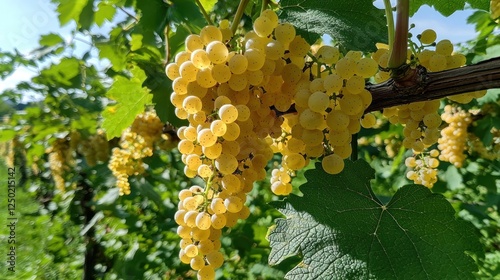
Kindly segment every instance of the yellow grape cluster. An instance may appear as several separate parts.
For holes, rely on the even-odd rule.
[[[471,114],[468,112],[463,110],[459,107],[448,105],[446,105],[441,118],[449,125],[441,131],[441,136],[438,141],[438,148],[441,152],[439,159],[442,161],[447,161],[453,164],[457,167],[462,167],[464,161],[466,157],[464,153],[466,149],[467,133],[467,129],[472,121]]]
[[[178,233],[182,237],[180,259],[198,271],[198,279],[212,279],[216,268],[221,265],[218,250],[220,243],[217,239],[222,228],[234,226],[238,219],[245,218],[250,214],[245,204],[246,194],[253,188],[253,183],[266,177],[265,167],[275,152],[282,154],[282,166],[272,171],[271,188],[276,195],[288,195],[292,189],[290,182],[295,170],[303,168],[311,158],[323,157],[322,163],[325,171],[334,174],[339,173],[344,167],[343,160],[351,154],[350,142],[353,134],[358,132],[361,126],[370,127],[375,124],[375,117],[370,114],[363,116],[372,99],[371,95],[365,88],[365,79],[374,75],[378,70],[378,65],[372,58],[363,57],[362,52],[350,52],[342,58],[338,48],[324,45],[311,55],[311,46],[300,36],[296,35],[294,26],[288,23],[279,23],[275,12],[267,9],[255,20],[252,31],[246,33],[239,44],[241,50],[232,51],[228,46],[230,37],[224,20],[218,26],[206,26],[197,34],[189,35],[185,41],[185,50],[177,54],[174,61],[166,66],[165,73],[172,81],[173,93],[169,96],[178,118],[189,120],[189,125],[179,128],[178,133],[179,140],[178,148],[182,155],[186,176],[203,178],[206,186],[194,186],[179,194],[180,201],[175,220],[179,224]]]
[[[152,156],[155,142],[160,139],[162,132],[163,124],[154,111],[148,111],[137,116],[130,128],[124,131],[120,140],[120,147],[113,148],[111,157],[108,166],[117,180],[117,185],[120,190],[120,195],[130,194],[130,185],[128,179],[129,176],[141,174],[144,171],[143,158]]]
[[[500,16],[500,1],[498,0],[490,0],[490,12],[491,18],[495,20],[499,18]]]
[[[405,176],[416,184],[420,184],[429,188],[432,188],[437,181],[437,168],[439,165],[439,161],[437,158],[439,155],[439,151],[433,148],[429,153],[421,154],[414,156],[408,157],[405,161],[405,165],[410,169]]]
[[[64,192],[65,186],[64,173],[69,170],[70,166],[72,166],[74,161],[73,154],[73,150],[70,149],[69,141],[65,138],[57,138],[46,151],[48,154],[48,159],[49,165],[54,182],[56,187],[59,191]]]
[[[461,67],[466,64],[466,57],[462,54],[453,52],[454,47],[450,40],[445,39],[437,42],[434,50],[425,49],[417,54],[418,63],[426,68],[429,72],[437,72]],[[480,91],[470,92],[447,97],[448,99],[458,103],[462,103],[465,104],[470,102],[475,98],[479,98],[485,95],[487,91],[484,90]],[[434,30],[430,29],[426,29],[420,34],[419,39],[422,44],[434,44],[437,36]]]
[[[98,130],[98,131],[95,135],[91,135],[88,139],[84,140],[80,140],[80,136],[76,133],[72,133],[70,136],[74,134],[76,138],[73,142],[73,139],[70,140],[70,146],[74,146],[74,143],[78,139],[79,144],[76,148],[84,157],[87,163],[87,165],[91,167],[96,165],[99,162],[106,162],[109,158],[109,144],[105,134],[102,130]]]
[[[468,146],[469,154],[475,153],[479,154],[480,157],[491,161],[495,161],[500,160],[500,130],[492,128],[491,132],[493,135],[493,137],[491,145],[486,146],[477,136],[472,133],[468,133]]]

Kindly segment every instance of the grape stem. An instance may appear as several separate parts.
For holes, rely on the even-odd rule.
[[[249,1],[250,0],[241,0],[238,7],[234,18],[232,23],[231,28],[232,34],[235,34],[242,17],[244,13],[244,11]]]
[[[408,38],[409,18],[409,0],[398,0],[397,4],[396,27],[394,41],[391,48],[391,53],[388,65],[389,68],[394,69],[398,68],[406,63]]]
[[[405,80],[390,79],[383,83],[379,84],[367,84],[366,89],[371,92],[373,99],[371,104],[364,113],[381,110],[385,108],[422,101],[433,100],[468,92],[491,89],[492,88],[500,88],[500,57],[497,57],[471,65],[439,72],[428,73],[425,68],[420,66],[415,69],[410,68]]]
[[[195,0],[196,3],[208,24],[209,25],[213,25],[213,23],[210,18],[208,14],[200,1],[201,0]]]
[[[264,0],[262,1],[261,12],[259,13],[263,14],[261,13],[266,10],[268,6],[269,2],[269,0]]]
[[[394,26],[394,22],[392,8],[390,0],[384,0],[385,13],[387,22],[388,34],[388,39],[389,49],[391,52],[393,47],[394,41],[395,31]]]

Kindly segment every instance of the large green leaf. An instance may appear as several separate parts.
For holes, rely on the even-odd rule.
[[[312,44],[324,34],[328,34],[337,42],[348,50],[354,50],[371,51],[376,49],[374,45],[378,42],[387,42],[387,33],[386,22],[383,11],[375,7],[372,0],[360,0],[356,1],[336,0],[313,0],[309,1],[297,0],[285,0],[280,2],[282,12],[279,17],[283,20],[292,23],[297,29],[297,33]]]
[[[61,26],[62,26],[68,23],[69,21],[74,20],[78,23],[78,21],[82,12],[84,8],[87,4],[89,0],[60,0],[58,5],[57,10],[59,14],[59,19]]]
[[[103,113],[104,120],[102,126],[106,130],[108,139],[119,137],[124,129],[131,125],[137,115],[144,111],[145,105],[150,104],[152,100],[152,96],[147,89],[142,86],[143,83],[146,78],[146,75],[143,70],[135,66],[131,71],[133,76],[129,79],[121,76],[116,76],[115,81],[107,94],[108,97],[118,102],[117,104],[106,107],[105,111]]]
[[[303,197],[293,195],[283,201],[272,203],[276,208],[285,215],[287,219],[278,219],[268,238],[272,249],[269,258],[269,263],[274,265],[293,255],[300,255],[304,259],[285,276],[289,279],[473,279],[472,272],[478,269],[473,259],[463,252],[468,251],[479,256],[483,252],[471,225],[455,218],[455,211],[442,195],[433,193],[427,188],[417,185],[407,185],[398,190],[389,203],[385,204],[381,203],[371,190],[369,180],[374,178],[374,172],[366,162],[360,160],[355,162],[346,161],[345,171],[337,175],[329,175],[322,170],[320,164],[316,164],[316,169],[306,171],[305,176],[308,182],[301,187]]]
[[[432,7],[445,16],[449,16],[458,10],[464,10],[466,4],[470,5],[472,8],[485,10],[488,11],[489,9],[489,0],[452,0],[454,1],[446,0],[411,0],[410,3],[410,15],[412,15],[423,5],[428,5]]]

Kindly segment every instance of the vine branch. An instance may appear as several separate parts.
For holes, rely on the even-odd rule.
[[[438,99],[448,96],[474,91],[483,90],[494,88],[500,88],[500,57],[496,57],[476,64],[454,69],[439,72],[429,73],[422,66],[415,69],[410,69],[411,73],[410,78],[402,81],[398,80],[390,79],[383,83],[379,84],[369,84],[365,88],[372,93],[372,103],[364,112],[378,111],[386,108],[420,101],[424,101]]]

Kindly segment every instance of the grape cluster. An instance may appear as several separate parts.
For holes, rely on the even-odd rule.
[[[491,161],[495,161],[500,160],[500,130],[492,128],[491,132],[493,136],[492,140],[491,145],[486,146],[477,136],[472,133],[468,133],[468,146],[469,154],[475,153],[479,154],[480,157]]]
[[[321,46],[312,53],[310,45],[296,33],[294,26],[288,23],[279,23],[276,13],[267,9],[254,21],[253,30],[244,35],[236,51],[230,49],[231,44],[226,22],[221,22],[218,26],[206,26],[197,34],[189,35],[185,41],[185,50],[177,54],[174,61],[166,66],[166,74],[172,81],[173,93],[169,96],[178,118],[189,120],[189,125],[179,128],[178,132],[179,142],[178,147],[185,165],[184,173],[191,178],[197,176],[205,181],[205,186],[194,186],[178,195],[180,199],[176,220],[179,225],[178,231],[182,238],[180,256],[182,261],[188,263],[197,271],[200,279],[209,279],[215,268],[223,264],[217,261],[213,264],[209,255],[217,251],[218,245],[213,251],[201,249],[208,242],[217,245],[214,236],[220,235],[220,228],[233,226],[237,220],[249,216],[249,209],[245,206],[246,194],[253,188],[253,183],[266,177],[265,167],[275,152],[282,155],[281,166],[272,171],[271,190],[277,195],[287,195],[292,191],[291,178],[296,170],[302,169],[313,158],[323,157],[322,164],[326,172],[333,174],[339,173],[344,167],[343,160],[350,155],[352,134],[357,133],[361,127],[371,127],[377,122],[372,114],[364,115],[364,110],[371,104],[372,96],[365,88],[365,80],[378,72],[377,62],[353,50],[342,57],[338,48],[330,46]],[[198,236],[201,229],[205,235]]]
[[[462,108],[450,105],[446,105],[441,118],[449,125],[441,131],[441,136],[438,141],[438,147],[441,152],[439,159],[442,161],[447,161],[453,164],[457,167],[462,167],[465,157],[464,151],[466,150],[467,133],[467,129],[472,120],[470,113],[461,109]]]
[[[74,136],[76,139],[71,138],[70,145],[74,150],[78,150],[84,157],[87,163],[87,165],[91,167],[96,165],[99,162],[106,162],[109,158],[109,144],[105,134],[102,130],[98,130],[96,134],[92,135],[86,140],[80,140],[80,133],[71,133],[70,137]],[[77,141],[79,145],[77,147],[73,147]]]
[[[120,140],[120,148],[116,147],[112,149],[112,155],[108,164],[110,169],[117,180],[117,185],[120,190],[120,195],[126,194],[130,194],[130,185],[128,180],[128,176],[137,175],[144,172],[143,158],[152,156],[155,142],[160,139],[162,132],[163,124],[154,111],[149,111],[137,116],[130,128],[124,131]]]
[[[72,165],[74,160],[72,151],[74,151],[70,149],[69,141],[65,138],[57,138],[46,151],[48,154],[48,159],[49,165],[54,182],[56,187],[59,191],[64,192],[65,190],[65,184],[64,173],[69,170]]]
[[[490,14],[491,18],[495,20],[499,18],[500,16],[500,1],[498,0],[490,0]]]
[[[405,165],[410,169],[406,175],[408,179],[414,181],[415,184],[420,184],[429,188],[432,188],[437,181],[437,169],[436,169],[439,165],[439,161],[437,158],[439,155],[439,151],[433,148],[429,153],[421,154],[414,156],[408,157],[405,161]]]

